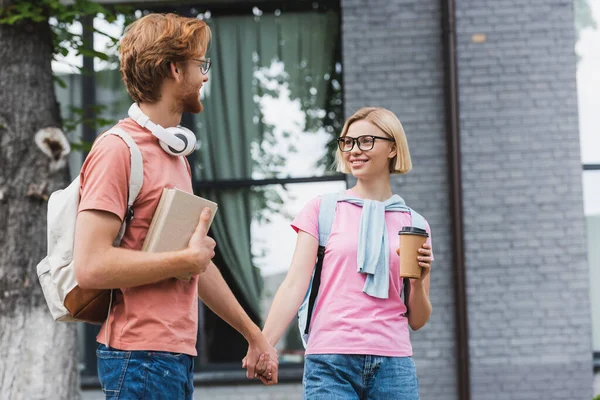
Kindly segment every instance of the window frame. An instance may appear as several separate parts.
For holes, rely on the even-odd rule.
[[[582,173],[586,172],[587,171],[600,171],[600,163],[585,163],[583,164],[582,165]],[[594,372],[600,372],[600,351],[593,351],[593,368]]]

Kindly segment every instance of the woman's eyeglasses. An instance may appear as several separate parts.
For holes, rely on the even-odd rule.
[[[394,141],[393,139],[389,138],[370,135],[364,135],[354,138],[345,136],[337,139],[339,149],[343,152],[347,152],[351,151],[356,143],[361,151],[368,151],[373,149],[374,145],[376,139],[388,141]]]

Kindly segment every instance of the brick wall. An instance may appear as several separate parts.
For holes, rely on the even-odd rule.
[[[456,398],[456,380],[454,346],[454,313],[451,268],[448,186],[446,162],[445,128],[440,4],[439,0],[374,0],[368,1],[342,0],[342,23],[345,111],[347,117],[362,106],[382,106],[394,111],[403,124],[407,134],[413,162],[413,170],[405,176],[393,177],[393,190],[404,198],[408,204],[424,215],[431,225],[433,245],[436,260],[433,266],[431,292],[433,312],[430,322],[420,331],[411,333],[420,384],[422,399],[438,399],[451,400]]]
[[[571,1],[555,0],[520,1],[504,0],[458,0],[457,5],[457,29],[463,186],[465,220],[472,393],[474,399],[592,399],[592,389],[590,308],[583,211],[575,71],[573,5]],[[486,34],[486,41],[473,43],[473,34]]]
[[[458,58],[461,122],[466,254],[470,332],[472,399],[530,399],[534,398],[591,399],[592,385],[588,274],[586,261],[575,78],[574,33],[572,2],[566,1],[491,1],[457,0]],[[373,1],[342,0],[345,107],[347,116],[363,105],[382,105],[397,113],[406,128],[415,168],[408,176],[394,179],[394,189],[431,222],[436,257],[432,277],[433,318],[423,331],[412,334],[423,399],[456,398],[450,246],[446,161],[439,1]],[[472,43],[472,34],[486,34],[484,43]]]

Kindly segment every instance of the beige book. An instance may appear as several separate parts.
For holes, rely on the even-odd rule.
[[[193,233],[197,226],[202,210],[207,206],[211,211],[211,216],[209,222],[209,228],[219,207],[216,203],[195,195],[187,193],[176,188],[172,189],[164,188],[162,194],[150,225],[142,250],[149,252],[160,252],[180,250],[186,248]],[[182,278],[179,279],[189,279],[189,277]]]

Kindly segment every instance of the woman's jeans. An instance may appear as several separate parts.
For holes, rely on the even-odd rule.
[[[305,400],[348,400],[352,399],[363,400],[419,400],[418,385],[415,365],[412,357],[389,357],[366,355],[352,355],[321,354],[306,356],[303,381]]]
[[[146,351],[123,351],[99,345],[97,352],[98,375],[106,399],[131,400],[129,399],[159,400],[184,399],[189,400],[193,399],[193,370],[194,364],[193,357],[185,354],[178,354],[166,352]]]

